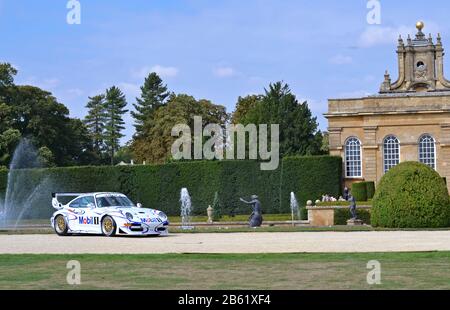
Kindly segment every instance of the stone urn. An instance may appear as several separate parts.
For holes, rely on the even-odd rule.
[[[213,218],[214,210],[209,204],[209,207],[207,209],[207,214],[208,218],[207,222],[209,223],[213,223]]]

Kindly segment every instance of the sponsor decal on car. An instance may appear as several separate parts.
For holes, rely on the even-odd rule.
[[[79,224],[86,225],[98,225],[99,223],[99,217],[79,217]]]
[[[141,218],[141,222],[144,223],[160,223],[161,221],[160,219],[156,218]]]
[[[84,214],[85,212],[84,210],[78,209],[69,209],[67,210],[71,213],[78,214]]]

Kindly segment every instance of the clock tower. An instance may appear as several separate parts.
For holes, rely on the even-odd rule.
[[[431,34],[427,37],[422,31],[424,27],[424,22],[418,22],[416,25],[418,32],[413,40],[408,34],[406,45],[401,36],[399,37],[397,50],[398,58],[399,77],[397,81],[391,84],[390,73],[386,72],[384,81],[381,86],[380,93],[417,92],[446,91],[450,91],[450,82],[444,77],[443,66],[444,49],[443,48],[440,35],[438,34],[435,45]]]

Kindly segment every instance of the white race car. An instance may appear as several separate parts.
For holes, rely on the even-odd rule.
[[[136,207],[133,203],[127,196],[119,193],[87,193],[83,194],[65,193],[52,193],[52,205],[57,211],[53,215],[51,219],[51,224],[57,234],[61,236],[65,236],[71,234],[102,234],[109,237],[116,235],[156,235],[163,236],[168,235],[168,219],[165,213],[157,210],[143,208],[139,203]],[[71,199],[67,204],[63,204],[58,200],[63,197]]]

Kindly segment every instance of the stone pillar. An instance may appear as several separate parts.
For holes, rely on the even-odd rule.
[[[372,181],[377,182],[377,153],[379,148],[376,141],[376,134],[379,127],[373,126],[371,127],[364,127],[363,155],[363,176],[366,181]]]
[[[329,137],[329,141],[330,155],[338,156],[342,156],[343,158],[343,154],[342,151],[343,151],[341,138],[342,128],[334,127],[330,127],[329,129],[328,127]]]
[[[438,150],[437,159],[437,167],[438,171],[442,176],[447,178],[447,187],[450,192],[450,124],[441,124],[441,140],[438,144],[436,148],[440,148],[440,153]]]

